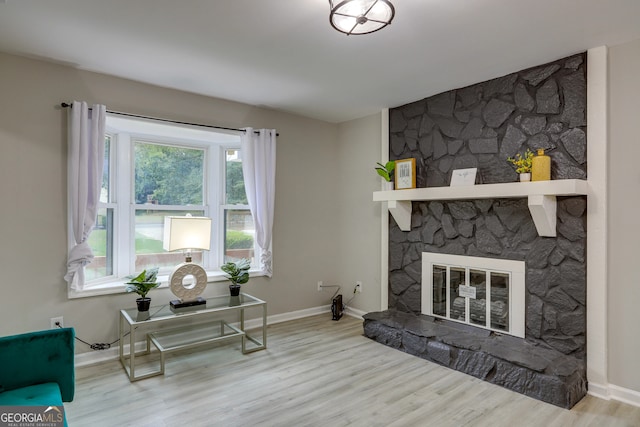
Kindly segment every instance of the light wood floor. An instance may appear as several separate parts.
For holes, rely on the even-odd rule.
[[[534,426],[640,426],[640,408],[588,396],[569,411],[527,397],[376,343],[362,336],[362,322],[349,317],[333,322],[328,314],[273,325],[268,328],[268,350],[241,355],[239,341],[188,352],[175,353],[168,356],[165,375],[130,383],[119,363],[115,361],[76,369],[76,400],[65,405],[69,424],[75,427],[94,426],[332,426]]]

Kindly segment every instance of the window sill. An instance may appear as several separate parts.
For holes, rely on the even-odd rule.
[[[123,278],[106,282],[90,286],[81,291],[77,291],[70,289],[68,291],[68,298],[72,299],[105,295],[120,294],[126,293],[125,286],[126,278]],[[211,283],[229,281],[225,273],[221,271],[207,271],[207,283]],[[159,275],[158,278],[161,284],[157,289],[163,289],[168,288],[168,275]],[[250,277],[266,276],[261,270],[249,270]]]

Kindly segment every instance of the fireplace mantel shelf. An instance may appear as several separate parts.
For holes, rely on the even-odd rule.
[[[453,187],[434,187],[386,191],[377,191],[373,193],[373,201],[388,201],[388,208],[401,230],[408,232],[411,228],[411,221],[412,201],[460,200],[498,198],[528,198],[528,205],[539,236],[556,237],[556,196],[566,196],[587,195],[588,185],[586,180],[572,179],[559,180],[489,184]]]

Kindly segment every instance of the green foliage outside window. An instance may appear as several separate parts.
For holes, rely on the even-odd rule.
[[[187,148],[166,146],[154,144],[135,143],[135,203],[142,204],[149,202],[162,205],[203,205],[203,176],[204,154],[203,150]]]
[[[244,185],[244,181],[241,162],[228,161],[226,164],[226,192],[227,204],[248,204]]]
[[[249,249],[253,248],[253,237],[250,235],[241,231],[235,230],[227,230],[226,235],[225,249]]]

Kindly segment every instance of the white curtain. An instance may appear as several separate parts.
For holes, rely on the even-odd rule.
[[[253,128],[245,128],[245,132],[241,137],[241,147],[242,163],[245,187],[249,205],[256,228],[256,240],[261,250],[260,268],[265,275],[272,277],[272,232],[274,216],[276,155],[276,130],[261,129],[256,135]]]
[[[81,290],[84,285],[84,267],[92,262],[94,256],[87,242],[89,236],[96,221],[103,171],[105,130],[106,107],[102,105],[93,105],[90,109],[85,102],[74,101],[69,111],[68,122],[68,176],[67,180],[69,219],[69,248],[67,266],[66,280],[74,290]]]

